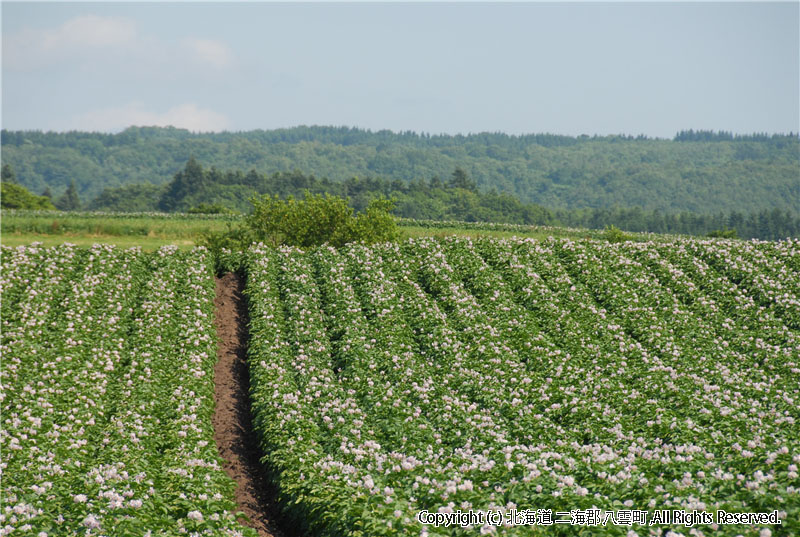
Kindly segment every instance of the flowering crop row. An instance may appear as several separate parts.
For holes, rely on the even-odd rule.
[[[97,245],[88,250],[66,245],[48,249],[35,246],[2,249],[2,428],[0,436],[3,499],[0,517],[0,535],[247,535],[233,516],[232,483],[221,469],[211,429],[213,406],[213,366],[216,358],[213,322],[214,281],[205,250],[181,253],[171,246],[152,254]]]
[[[699,525],[690,532],[708,535],[790,535],[800,532],[800,411],[800,359],[798,243],[688,241],[609,244],[595,241],[424,239],[392,244],[314,250],[252,248],[245,259],[251,319],[250,366],[254,423],[270,470],[289,516],[314,535],[366,535],[575,534],[579,529],[571,526],[441,527],[422,525],[414,516],[420,511],[447,513],[462,510],[669,509],[780,513],[781,525]],[[635,525],[583,528],[588,534],[649,535],[652,529],[689,534],[684,526],[645,527]]]

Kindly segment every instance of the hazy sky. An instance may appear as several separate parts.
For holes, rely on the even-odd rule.
[[[435,133],[502,131],[510,133],[629,134],[670,137],[683,128],[722,130],[739,133],[800,131],[800,2],[776,3],[434,3],[2,3],[2,128],[17,129],[118,131],[129,125],[172,125],[198,131],[268,129],[301,125],[338,125]]]

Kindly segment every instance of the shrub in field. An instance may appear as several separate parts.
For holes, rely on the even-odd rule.
[[[603,238],[607,241],[611,243],[617,243],[627,241],[632,239],[621,230],[613,225],[610,225],[605,228],[603,235]]]
[[[283,244],[305,248],[327,244],[338,247],[350,242],[365,242],[369,243],[393,240],[397,237],[396,227],[391,212],[393,205],[391,201],[383,199],[372,200],[363,214],[356,215],[346,199],[328,195],[311,195],[307,193],[305,199],[297,200],[291,197],[284,201],[268,195],[253,199],[254,212],[246,218],[245,222],[252,239],[274,245]]]
[[[310,196],[303,200],[297,200],[291,197],[284,201],[276,197],[266,195],[252,200],[254,207],[253,213],[246,218],[246,223],[255,239],[272,245],[287,244],[302,247],[314,246],[327,242],[338,246],[347,242],[349,225],[353,212],[344,199],[325,195]]]
[[[218,203],[211,204],[207,203],[200,203],[200,204],[192,208],[187,211],[188,214],[236,214],[236,211],[233,210]]]
[[[717,238],[734,239],[738,238],[738,234],[736,229],[723,228],[711,231],[706,236],[710,238]]]
[[[218,256],[223,249],[242,251],[255,242],[262,242],[272,246],[285,245],[307,248],[328,244],[337,247],[353,242],[364,242],[368,244],[395,240],[398,236],[396,222],[391,214],[393,201],[385,199],[371,200],[363,213],[355,214],[346,199],[328,195],[312,195],[307,192],[304,199],[289,198],[284,200],[268,195],[252,198],[253,212],[245,218],[243,223],[235,227],[229,225],[228,230],[221,233],[211,233],[204,235],[202,243]]]

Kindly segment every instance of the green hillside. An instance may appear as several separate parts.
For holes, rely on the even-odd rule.
[[[681,132],[672,140],[625,136],[573,137],[544,134],[517,136],[494,133],[449,136],[329,127],[310,127],[237,133],[195,134],[176,128],[132,127],[118,134],[75,132],[2,131],[2,160],[13,167],[19,182],[37,194],[49,187],[57,197],[75,180],[81,200],[91,201],[107,188],[146,183],[159,186],[169,183],[192,155],[208,168],[227,170],[254,170],[262,174],[296,170],[339,183],[355,177],[376,177],[408,183],[415,180],[448,179],[456,167],[462,167],[483,192],[496,190],[551,209],[637,207],[650,211],[708,213],[739,211],[746,213],[775,209],[794,211],[800,206],[800,141],[796,135],[757,135],[736,138],[726,133]]]

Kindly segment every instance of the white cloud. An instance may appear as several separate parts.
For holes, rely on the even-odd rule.
[[[68,20],[56,28],[44,29],[25,28],[16,33],[3,36],[3,67],[21,70],[29,70],[61,62],[72,57],[84,58],[88,61],[92,59],[92,52],[105,53],[134,45],[137,40],[136,26],[132,20],[119,17],[102,17],[94,15],[83,15]]]
[[[135,23],[129,19],[118,17],[103,17],[90,14],[69,19],[54,31],[45,32],[44,39],[44,46],[48,48],[55,48],[63,46],[75,45],[93,47],[104,47],[125,44],[133,42],[137,35]]]
[[[225,115],[206,108],[202,108],[193,103],[187,103],[175,106],[162,113],[155,112],[146,109],[141,102],[133,102],[122,106],[95,110],[74,118],[70,123],[70,128],[93,131],[112,132],[118,131],[132,125],[141,126],[171,126],[201,132],[221,131],[229,128],[231,121]]]
[[[15,33],[3,35],[3,68],[24,71],[33,71],[60,65],[77,65],[91,69],[102,65],[113,70],[114,66],[124,64],[129,72],[149,73],[168,73],[192,71],[201,72],[209,68],[220,69],[231,66],[234,61],[234,55],[229,46],[222,41],[199,37],[184,38],[174,42],[165,41],[154,36],[139,33],[133,19],[122,17],[110,17],[87,14],[70,18],[57,27],[45,28],[25,28]]]
[[[194,60],[202,64],[208,64],[216,68],[224,68],[231,64],[232,60],[232,53],[227,45],[219,41],[209,39],[191,38],[186,38],[181,42],[184,49],[192,56]]]

